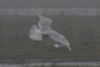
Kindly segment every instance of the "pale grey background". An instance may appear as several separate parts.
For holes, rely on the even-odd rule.
[[[100,0],[0,0],[0,8],[60,8],[73,7],[100,7]]]
[[[53,28],[57,31],[61,33],[67,37],[70,42],[72,46],[73,51],[71,52],[70,52],[65,48],[61,48],[55,49],[52,45],[52,43],[46,36],[43,41],[39,42],[34,42],[33,40],[29,39],[28,34],[30,28],[33,24],[38,22],[39,19],[37,15],[28,16],[12,15],[14,16],[6,15],[0,15],[0,52],[0,61],[2,61],[1,59],[11,59],[13,60],[20,59],[18,60],[39,58],[46,59],[65,59],[65,61],[69,61],[70,60],[74,61],[79,60],[90,60],[88,61],[95,60],[99,60],[100,58],[100,25],[100,16],[65,16],[61,11],[61,14],[57,15],[51,15],[47,16],[50,17],[54,22]],[[3,8],[7,9],[8,8],[46,8],[67,8],[72,7],[72,8],[76,7],[89,8],[89,7],[94,8],[99,8],[100,4],[100,0],[0,0],[0,9]],[[60,28],[61,27],[63,28]]]

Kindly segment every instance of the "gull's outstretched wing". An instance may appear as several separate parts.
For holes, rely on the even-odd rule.
[[[61,43],[61,45],[66,46],[67,46],[70,51],[71,51],[70,43],[68,41],[64,36],[57,32],[52,30],[52,32],[48,34],[49,37],[56,42]]]
[[[39,21],[39,27],[44,26],[51,26],[51,25],[53,21],[50,19],[46,17],[39,15],[40,20]]]
[[[36,25],[33,25],[31,29],[29,31],[29,35],[30,39],[38,41],[42,40],[42,34],[40,30],[41,29],[38,29]]]
[[[46,17],[39,15],[40,20],[39,21],[38,25],[40,30],[45,34],[47,34],[51,29],[51,25],[53,21],[50,19]]]

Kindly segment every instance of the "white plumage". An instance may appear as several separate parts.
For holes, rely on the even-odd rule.
[[[40,33],[40,29],[38,29],[36,25],[33,25],[29,32],[29,37],[33,40],[39,41],[43,39],[42,36],[41,31]]]
[[[51,25],[53,21],[50,19],[40,15],[38,15],[40,19],[38,25],[36,26],[37,25],[33,25],[31,29],[30,28],[29,36],[32,40],[36,40],[39,41],[43,39],[43,35],[48,35],[48,37],[49,37],[55,42],[54,46],[57,48],[61,46],[66,46],[69,50],[70,52],[71,50],[70,43],[68,41],[64,36],[59,33],[55,31],[51,28]]]

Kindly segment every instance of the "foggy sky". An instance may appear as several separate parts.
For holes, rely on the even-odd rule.
[[[100,5],[100,0],[0,0],[0,8],[61,8],[74,7],[99,7]]]

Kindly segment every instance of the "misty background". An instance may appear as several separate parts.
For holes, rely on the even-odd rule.
[[[97,8],[98,7],[99,9],[100,5],[100,0],[0,0],[0,8],[61,8],[74,7],[96,7]]]
[[[75,60],[99,60],[100,58],[100,17],[100,0],[0,0],[0,62],[5,59],[10,59],[14,60],[18,62],[18,60],[29,59],[64,59],[68,61],[70,60],[74,61]],[[37,23],[39,20],[39,16],[38,18],[37,14],[43,12],[45,16],[48,17],[54,21],[52,22],[54,22],[52,27],[57,31],[62,34],[68,39],[72,46],[71,46],[73,51],[71,52],[70,52],[65,48],[61,48],[55,49],[52,44],[53,44],[46,36],[43,41],[39,42],[36,42],[30,39],[28,35],[29,34],[29,30],[33,24]],[[68,15],[68,14],[72,14],[73,15]]]

